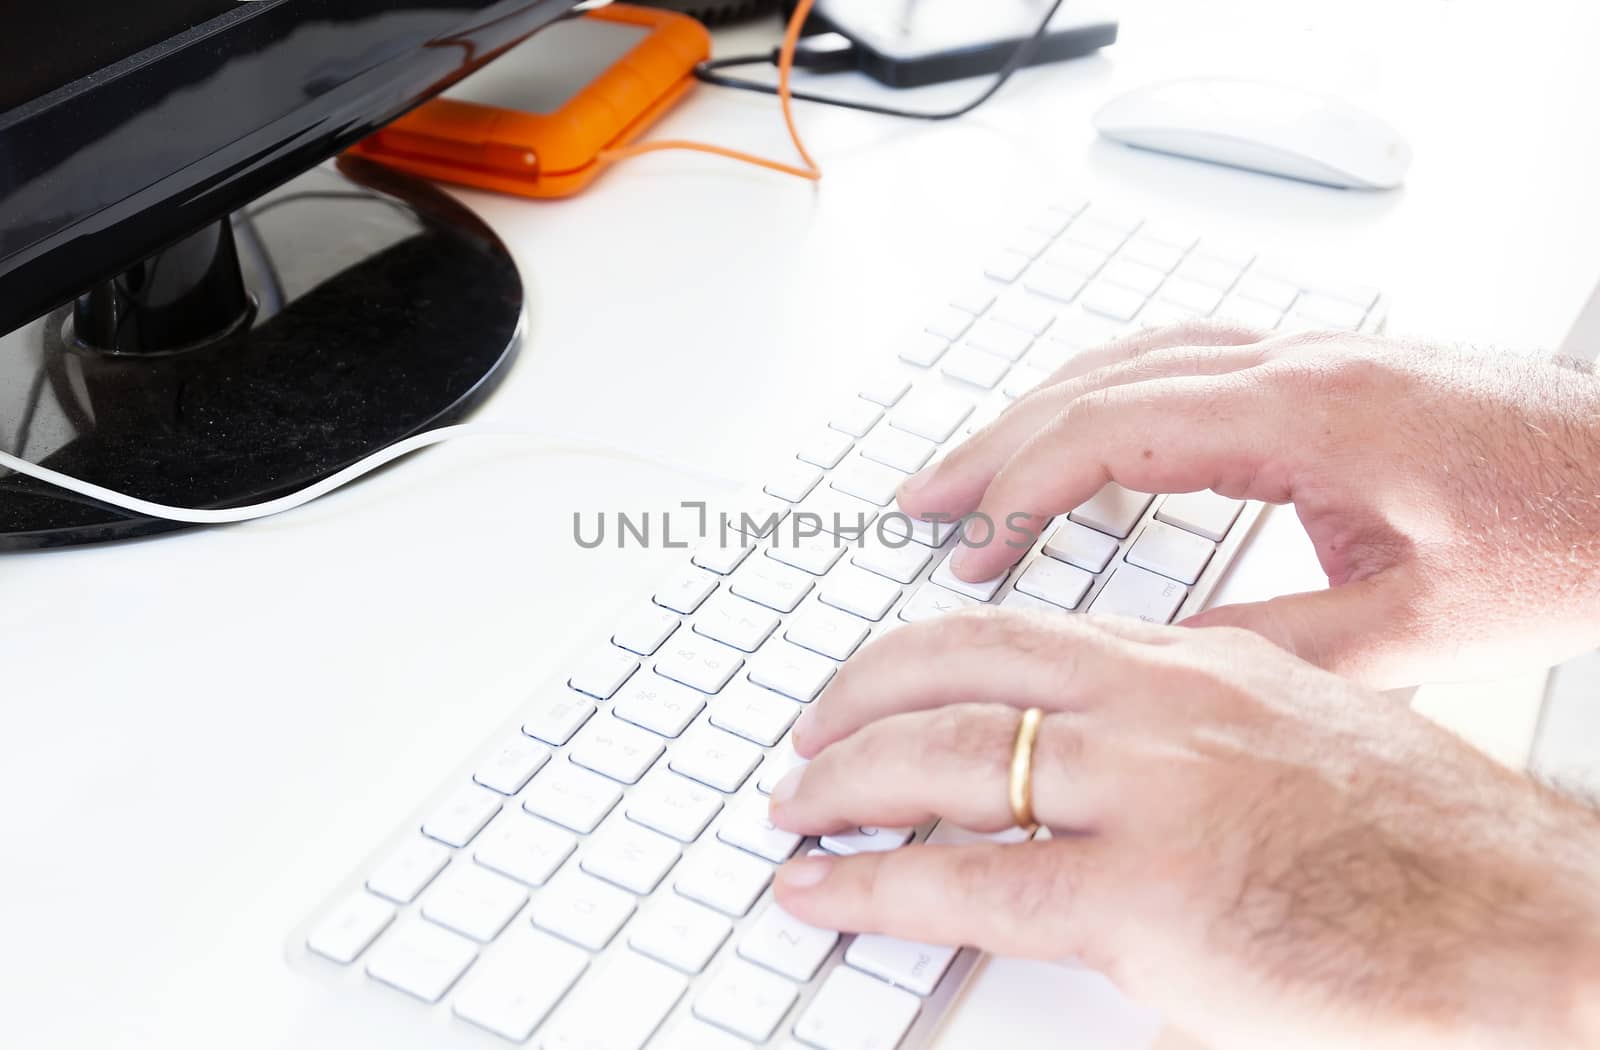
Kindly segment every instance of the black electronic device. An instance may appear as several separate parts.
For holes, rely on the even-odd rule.
[[[150,0],[132,5],[69,0],[50,5],[9,5],[0,34],[0,448],[94,483],[160,503],[211,508],[255,502],[302,487],[412,433],[455,419],[487,395],[514,356],[525,304],[521,280],[505,246],[465,208],[423,183],[366,164],[342,162],[337,172],[318,164],[577,6],[577,0]],[[0,477],[0,550],[135,536],[171,527],[10,475]]]

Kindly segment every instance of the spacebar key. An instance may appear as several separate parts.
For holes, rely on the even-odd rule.
[[[609,967],[582,982],[573,996],[567,1000],[539,1044],[544,1050],[641,1050],[681,998],[687,985],[686,979],[674,971],[630,950],[620,951]]]

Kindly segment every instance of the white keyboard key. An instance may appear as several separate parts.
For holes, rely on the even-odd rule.
[[[1268,331],[1275,329],[1282,319],[1283,313],[1275,308],[1232,294],[1225,299],[1214,315],[1214,319],[1237,325]]]
[[[423,837],[415,835],[394,851],[366,882],[367,889],[398,904],[409,904],[433,880],[449,861],[451,853],[447,847]]]
[[[768,818],[768,798],[758,793],[748,794],[733,804],[720,825],[717,836],[720,841],[754,854],[774,863],[781,863],[791,857],[802,840],[803,836],[776,828]],[[809,976],[795,979],[808,980]]]
[[[1071,303],[1080,295],[1090,280],[1090,275],[1072,267],[1056,264],[1050,257],[1041,264],[1032,267],[1024,279],[1024,286],[1028,291],[1062,303]]]
[[[819,600],[825,604],[874,622],[881,620],[901,596],[903,590],[892,581],[852,566],[847,566],[836,571],[825,579],[819,591]]]
[[[694,636],[681,634],[658,653],[654,667],[657,674],[705,693],[714,693],[720,690],[743,665],[743,658],[736,650],[699,636]]]
[[[519,884],[474,864],[460,863],[451,866],[423,895],[421,911],[425,918],[479,942],[487,943],[495,938],[527,901],[527,891]]]
[[[536,926],[592,951],[598,951],[607,945],[635,910],[636,902],[633,895],[587,874],[569,865],[535,896],[531,910],[531,919]]]
[[[426,818],[422,826],[423,834],[449,846],[462,847],[468,844],[501,809],[502,801],[500,795],[473,784],[460,787]]]
[[[596,704],[575,691],[565,690],[537,698],[522,725],[522,733],[553,746],[560,746],[566,743],[596,711]]]
[[[986,581],[971,583],[956,577],[950,567],[950,559],[955,553],[954,548],[950,555],[946,556],[930,577],[930,582],[954,592],[968,597],[978,602],[990,602],[1009,576],[1008,572]]]
[[[886,507],[893,503],[898,486],[905,480],[907,474],[894,468],[858,456],[847,460],[833,472],[829,484],[836,490],[866,501],[880,507]]]
[[[857,396],[838,408],[829,422],[830,428],[854,438],[859,438],[867,434],[883,415],[883,410],[878,406]]]
[[[978,280],[953,292],[948,299],[950,305],[975,317],[980,317],[992,306],[996,298],[997,288],[986,281]]]
[[[950,438],[972,412],[974,406],[970,400],[944,391],[919,389],[912,391],[890,415],[890,426],[941,444]]]
[[[824,576],[844,554],[846,547],[832,534],[824,533],[816,536],[804,535],[786,535],[764,552],[765,556],[814,576]]]
[[[902,370],[889,372],[878,372],[860,382],[857,396],[886,408],[892,408],[911,389],[911,383]]]
[[[1079,346],[1053,338],[1047,338],[1037,342],[1026,360],[1027,364],[1051,374],[1066,364],[1082,350]]]
[[[1197,319],[1200,315],[1194,311],[1171,303],[1158,300],[1147,305],[1140,315],[1137,325],[1144,330],[1148,330],[1189,323]]]
[[[685,615],[693,614],[717,587],[717,577],[712,574],[690,567],[676,575],[657,591],[653,597],[655,603],[669,610]]]
[[[1042,260],[1043,266],[1065,269],[1078,273],[1086,280],[1100,270],[1111,257],[1110,251],[1065,238],[1056,243],[1045,255]],[[1034,272],[1044,267],[1036,266]]]
[[[612,703],[612,711],[616,717],[666,737],[677,737],[689,726],[705,705],[704,694],[654,673],[636,675],[619,693]]]
[[[1071,512],[1069,517],[1071,521],[1123,540],[1130,534],[1153,500],[1152,495],[1134,492],[1115,483],[1109,483],[1094,496]]]
[[[798,982],[808,982],[814,977],[839,941],[838,932],[808,925],[792,917],[776,904],[772,902],[742,934],[737,953],[745,959]]]
[[[1073,223],[1064,236],[1067,240],[1109,253],[1115,252],[1128,238],[1130,231],[1099,221],[1095,216],[1086,214]]]
[[[1007,244],[1008,249],[1031,259],[1035,258],[1047,248],[1053,238],[1052,235],[1028,227],[1015,234]]]
[[[1034,341],[1033,335],[1016,326],[990,321],[980,321],[975,324],[962,345],[945,358],[945,370],[948,375],[951,358],[962,349],[975,349],[999,356],[1008,361],[1018,361],[1027,351]]]
[[[683,896],[711,907],[728,916],[739,917],[747,913],[769,884],[774,869],[771,864],[737,848],[713,842],[692,850],[680,866],[674,878],[674,888]]]
[[[1120,258],[1154,269],[1163,274],[1171,273],[1183,259],[1187,251],[1185,247],[1169,243],[1146,232],[1135,236],[1124,245],[1119,254]]]
[[[1234,290],[1236,295],[1264,304],[1278,311],[1280,315],[1291,307],[1302,292],[1298,284],[1270,274],[1253,270],[1240,280]]]
[[[983,267],[985,275],[999,281],[1009,284],[1015,281],[1025,272],[1032,260],[1029,256],[1009,249],[1000,251],[991,256]]]
[[[924,327],[924,331],[951,341],[959,339],[971,324],[972,317],[965,312],[950,306],[940,306],[935,308]]]
[[[913,473],[925,466],[935,453],[937,447],[930,441],[891,427],[878,427],[860,443],[861,455],[864,459],[890,467],[907,474]]]
[[[1005,845],[1025,842],[1032,838],[1033,833],[1021,828],[1014,827],[988,833],[970,831],[947,822],[940,822],[929,835],[925,844],[932,846],[951,846],[975,843],[989,843]]]
[[[902,827],[887,828],[881,827],[861,827],[849,832],[844,832],[822,837],[820,847],[829,853],[844,856],[877,852],[885,852],[899,848],[909,843],[913,835],[913,829]]]
[[[966,608],[981,607],[982,603],[964,595],[953,592],[930,582],[922,586],[899,611],[899,618],[908,623],[914,623],[952,613]]]
[[[588,953],[548,935],[532,929],[517,928],[503,938],[497,951],[469,973],[453,1000],[453,1010],[460,1018],[514,1042],[523,1042],[563,998],[590,963]]]
[[[1082,569],[1049,558],[1034,560],[1015,583],[1017,591],[1040,599],[1066,610],[1076,609],[1094,583],[1094,576]]]
[[[1160,270],[1120,257],[1107,265],[1102,271],[1100,279],[1135,292],[1141,296],[1148,299],[1164,281],[1166,275]]]
[[[931,521],[900,514],[885,519],[880,528],[884,538],[894,542],[909,540],[924,547],[941,548],[959,528],[959,522],[952,520]]]
[[[763,747],[773,746],[782,738],[800,714],[800,705],[792,700],[746,681],[733,683],[711,701],[709,723]]]
[[[673,840],[629,820],[612,820],[586,844],[580,867],[586,872],[639,895],[649,894],[656,888],[681,855],[680,848]]]
[[[1034,337],[1044,334],[1055,322],[1057,315],[1057,307],[1029,294],[1023,289],[1013,288],[1002,294],[988,316],[992,319]]]
[[[814,699],[837,670],[837,663],[785,641],[779,640],[769,643],[752,661],[749,677],[752,682],[806,704]]]
[[[1223,540],[1243,509],[1244,503],[1207,491],[1172,495],[1165,499],[1156,516],[1158,520],[1219,543]]]
[[[673,771],[714,789],[730,794],[738,790],[762,759],[762,751],[753,745],[702,721],[690,728],[675,746],[669,760],[669,768]]]
[[[781,564],[772,559],[760,558],[749,561],[732,580],[731,589],[734,594],[782,613],[792,612],[816,583],[809,574]]]
[[[1043,553],[1051,558],[1074,565],[1091,573],[1097,574],[1105,569],[1120,548],[1117,541],[1104,533],[1070,521],[1062,521],[1050,535],[1043,549]]]
[[[1096,203],[1088,206],[1080,217],[1080,223],[1095,223],[1125,234],[1132,234],[1144,225],[1141,216],[1101,203]]]
[[[471,940],[420,919],[413,919],[398,924],[384,936],[367,956],[366,973],[375,979],[428,1003],[437,1002],[460,977],[477,957],[477,947]]]
[[[866,639],[870,629],[866,623],[854,616],[814,602],[799,610],[790,620],[784,636],[788,641],[834,660],[841,661],[848,659]]]
[[[1026,396],[1050,378],[1050,372],[1030,364],[1022,364],[1012,370],[1002,388],[1003,395],[1010,400],[1016,400]]]
[[[950,378],[987,390],[992,390],[1009,371],[1008,359],[986,351],[963,345],[956,348],[946,355],[941,366],[942,372]]]
[[[920,543],[903,541],[886,536],[887,541],[874,537],[852,556],[852,563],[858,567],[902,584],[909,584],[915,581],[931,560],[934,551]],[[956,527],[951,522],[948,527],[952,530]]]
[[[1347,302],[1342,299],[1312,290],[1300,296],[1293,305],[1292,312],[1296,315],[1323,324],[1330,328],[1355,330],[1360,327],[1366,316],[1367,309]]]
[[[478,840],[472,857],[478,864],[530,886],[540,886],[549,880],[575,850],[578,840],[572,833],[521,811],[511,810],[498,817]]]
[[[568,757],[571,762],[616,781],[627,784],[636,783],[664,752],[665,744],[659,736],[616,717],[602,715],[591,720],[580,732],[569,750]]]
[[[765,607],[730,594],[713,596],[703,607],[694,622],[693,631],[745,652],[755,652],[779,626],[779,618]]]
[[[548,748],[523,734],[506,741],[479,764],[473,779],[479,784],[503,795],[513,795],[519,792],[539,769],[549,760],[550,752]]]
[[[1183,278],[1173,277],[1166,282],[1157,295],[1161,300],[1175,304],[1203,317],[1210,316],[1221,303],[1223,292],[1211,286]]]
[[[1148,298],[1141,293],[1109,283],[1100,277],[1080,297],[1079,302],[1083,309],[1119,322],[1133,321]]]
[[[838,967],[828,975],[816,996],[801,1015],[795,1027],[795,1035],[803,1042],[820,1050],[892,1050],[899,1045],[920,1011],[920,1000],[915,995],[848,967]]]
[[[523,808],[528,812],[584,834],[590,833],[621,798],[621,790],[613,781],[564,760],[558,760],[551,763],[535,777],[523,802]]]
[[[1209,254],[1203,245],[1200,250],[1190,254],[1176,270],[1176,276],[1223,291],[1231,289],[1240,277],[1244,267],[1236,262],[1224,259]]]
[[[919,332],[902,340],[898,352],[899,359],[917,367],[928,368],[935,364],[949,348],[951,340],[926,332]]]
[[[629,793],[624,813],[629,819],[685,843],[696,840],[725,805],[721,795],[716,791],[663,768],[659,768]]]
[[[1067,611],[1058,606],[1017,590],[1012,591],[1001,597],[999,607],[1033,613],[1060,614]]]
[[[876,934],[864,934],[857,937],[846,951],[845,963],[924,998],[934,991],[958,952],[957,948],[924,944]]]
[[[668,610],[652,604],[649,608],[641,609],[622,626],[612,637],[612,643],[639,656],[652,656],[678,628],[681,622],[677,615]],[[748,549],[735,545],[731,550],[738,553],[741,558]]]
[[[697,989],[693,1005],[696,1017],[757,1043],[764,1043],[769,1039],[798,997],[798,989],[793,983],[765,970],[735,959],[729,961],[708,981]]]
[[[742,535],[747,545],[754,545],[755,541],[763,540],[772,535],[793,509],[791,504],[762,493],[760,497],[728,512],[724,528],[733,530],[736,535]]]
[[[650,1050],[751,1050],[751,1044],[741,1037],[691,1016],[681,1020],[672,1030],[651,1043]]]
[[[629,950],[614,954],[605,967],[581,983],[574,994],[560,1008],[541,1038],[540,1050],[641,1050],[682,998],[687,986],[686,978],[667,967]]]
[[[1148,525],[1127,553],[1124,559],[1130,564],[1142,567],[1191,586],[1197,581],[1217,549],[1215,544],[1203,537],[1157,521]]]
[[[770,795],[779,780],[791,770],[807,765],[807,761],[799,757],[789,742],[785,741],[776,747],[768,756],[757,779],[757,790],[764,795]]]
[[[724,577],[729,574],[751,553],[752,545],[746,544],[744,534],[736,531],[726,538],[726,543],[708,539],[691,557],[692,565]],[[625,645],[614,636],[612,642],[636,654],[640,651],[631,645]],[[650,647],[641,655],[652,655],[656,649]],[[665,610],[658,610],[664,615],[672,615]],[[679,624],[673,617],[673,628]]]
[[[796,509],[796,533],[802,535],[813,530],[835,536],[852,545],[857,544],[880,514],[879,508],[865,501],[838,491],[830,486],[821,486]]]
[[[308,936],[307,945],[312,951],[342,965],[351,963],[390,925],[395,915],[395,908],[370,894],[357,892],[341,902],[318,923]]]
[[[768,495],[792,503],[801,502],[822,479],[822,471],[814,465],[795,459],[783,465],[769,477],[764,489]]]
[[[568,685],[572,688],[601,700],[609,699],[638,668],[640,664],[630,652],[608,644],[604,649],[593,654],[569,679]]]
[[[1183,585],[1136,566],[1124,565],[1117,569],[1091,605],[1090,613],[1125,616],[1159,624],[1169,624],[1187,596],[1187,590]]]
[[[686,974],[693,975],[702,972],[732,931],[732,924],[724,916],[674,893],[660,895],[644,906],[644,912],[629,926],[628,941],[631,948]]]
[[[853,446],[853,441],[846,435],[831,429],[817,431],[797,453],[797,459],[825,469],[831,469],[837,465]]]

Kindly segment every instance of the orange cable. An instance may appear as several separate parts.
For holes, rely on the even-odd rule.
[[[797,166],[757,156],[727,147],[685,140],[664,140],[642,143],[599,152],[598,159],[608,164],[649,153],[665,151],[692,151],[720,156],[813,181],[821,180],[822,171],[806,148],[794,118],[790,82],[795,54],[802,29],[814,4],[814,0],[799,0],[788,24],[779,55],[777,89],[787,130],[804,166]]]

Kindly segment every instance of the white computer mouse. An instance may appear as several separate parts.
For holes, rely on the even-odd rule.
[[[1106,137],[1136,147],[1342,188],[1387,189],[1400,185],[1411,162],[1412,148],[1393,127],[1370,113],[1333,98],[1294,87],[1241,79],[1202,78],[1164,82],[1131,91],[1105,104],[1094,117],[1096,128]]]

